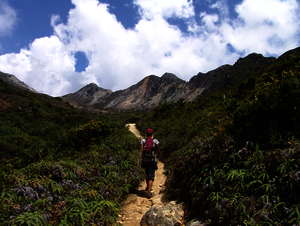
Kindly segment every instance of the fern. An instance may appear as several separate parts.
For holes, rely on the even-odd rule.
[[[13,225],[35,226],[39,226],[46,225],[46,224],[45,220],[43,216],[40,212],[36,211],[34,212],[27,212],[23,213],[15,218],[12,222]]]

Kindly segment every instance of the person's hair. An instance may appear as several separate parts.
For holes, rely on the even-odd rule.
[[[153,135],[153,133],[146,132],[146,136],[148,137]]]

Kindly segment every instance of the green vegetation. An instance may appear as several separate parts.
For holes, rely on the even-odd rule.
[[[157,130],[156,136],[162,141],[163,159],[166,163],[168,176],[167,187],[167,197],[184,203],[187,209],[187,219],[197,218],[211,225],[291,225],[300,223],[300,198],[299,193],[300,183],[300,57],[300,48],[288,53],[278,59],[261,74],[253,73],[248,79],[225,91],[215,92],[192,103],[179,103],[161,106],[153,111],[142,116],[138,123],[141,130],[150,126]]]
[[[119,115],[112,115],[94,114],[74,109],[57,98],[53,98],[43,95],[30,93],[6,84],[0,81],[0,149],[1,153],[0,168],[0,187],[1,191],[0,200],[0,225],[109,225],[115,222],[121,202],[131,189],[137,186],[141,178],[141,172],[138,166],[138,147],[136,138],[125,129],[125,121],[120,119]]]

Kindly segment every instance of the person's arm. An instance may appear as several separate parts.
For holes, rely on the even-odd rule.
[[[144,141],[145,140],[141,139],[140,144],[140,153],[144,152],[143,151],[144,145]]]
[[[157,157],[158,159],[160,155],[160,151],[159,144],[157,144],[157,151],[156,149],[157,153]]]
[[[160,155],[159,141],[157,139],[155,145],[156,149],[155,147],[156,151],[156,154],[158,158]]]

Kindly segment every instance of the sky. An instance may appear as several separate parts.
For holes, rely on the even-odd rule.
[[[13,74],[30,86],[40,92],[55,96],[59,96],[73,92],[90,83],[95,83],[104,88],[114,90],[123,89],[139,81],[148,75],[154,74],[160,76],[166,72],[170,72],[187,81],[199,72],[206,72],[214,69],[224,64],[232,64],[238,59],[254,52],[260,53],[266,56],[278,56],[288,50],[300,46],[300,0],[116,0],[0,0],[0,71]]]

